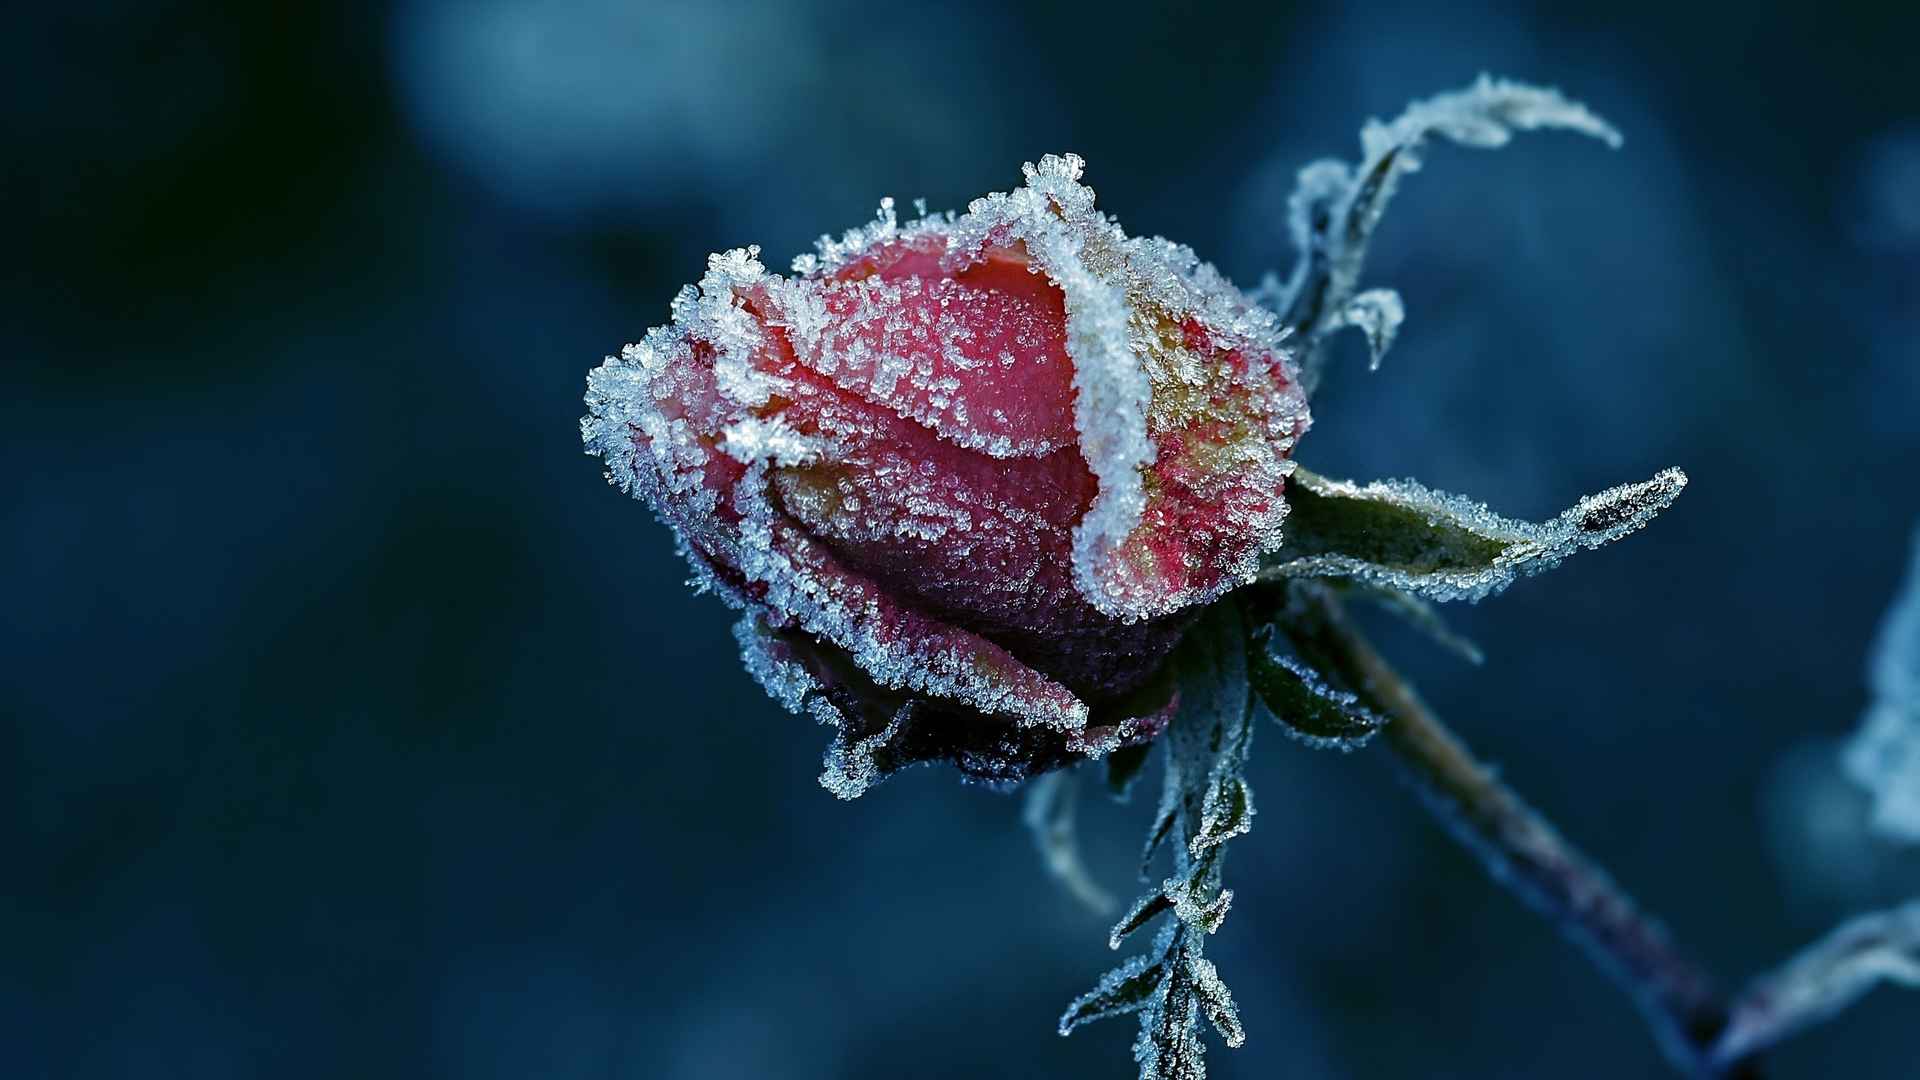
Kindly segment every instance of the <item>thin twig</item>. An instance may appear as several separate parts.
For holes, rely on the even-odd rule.
[[[1405,775],[1451,832],[1484,862],[1494,877],[1554,923],[1635,999],[1671,1063],[1688,1075],[1756,1078],[1754,1062],[1715,1063],[1707,1052],[1727,1022],[1727,1007],[1711,976],[1674,946],[1662,926],[1642,912],[1604,870],[1565,841],[1553,827],[1509,788],[1421,701],[1416,691],[1379,653],[1353,623],[1332,590],[1317,584],[1295,583],[1289,617],[1281,621],[1301,654],[1390,720],[1380,737],[1394,752]]]

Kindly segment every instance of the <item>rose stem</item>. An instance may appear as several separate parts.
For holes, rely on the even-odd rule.
[[[1380,736],[1396,756],[1402,773],[1448,830],[1482,861],[1493,878],[1545,916],[1634,998],[1670,1061],[1685,1074],[1750,1078],[1760,1075],[1752,1061],[1717,1069],[1708,1062],[1707,1049],[1726,1021],[1727,1009],[1711,978],[1672,944],[1662,926],[1642,912],[1602,868],[1565,841],[1553,826],[1506,785],[1424,703],[1410,683],[1383,658],[1348,615],[1338,597],[1326,586],[1302,583],[1295,586],[1297,600],[1280,623],[1304,657],[1344,684],[1370,707],[1389,718]]]

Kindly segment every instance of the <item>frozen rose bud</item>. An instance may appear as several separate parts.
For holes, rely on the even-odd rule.
[[[1027,166],[1025,187],[975,200],[965,215],[933,215],[900,227],[887,200],[878,221],[795,261],[793,277],[768,274],[751,248],[712,257],[706,277],[674,299],[673,320],[591,373],[582,435],[615,484],[646,500],[674,530],[701,580],[746,611],[738,633],[749,668],[779,701],[840,727],[825,781],[844,797],[913,760],[947,759],[978,778],[1008,781],[1157,735],[1172,705],[1156,673],[1199,607],[1249,580],[1280,539],[1289,454],[1309,415],[1277,322],[1179,244],[1129,237],[1096,210],[1075,156]]]

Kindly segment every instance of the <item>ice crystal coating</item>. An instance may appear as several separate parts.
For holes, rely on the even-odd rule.
[[[1337,749],[1348,752],[1366,744],[1388,722],[1362,705],[1356,695],[1329,685],[1314,669],[1292,657],[1275,655],[1272,651],[1273,627],[1261,627],[1249,638],[1247,662],[1250,687],[1269,713],[1291,737],[1317,749]]]
[[[1861,727],[1844,749],[1843,766],[1850,777],[1874,796],[1873,826],[1885,836],[1910,843],[1920,843],[1920,531],[1913,539],[1912,563],[1879,631],[1868,673],[1873,699]]]
[[[1304,383],[1310,391],[1318,381],[1327,336],[1344,327],[1356,327],[1367,335],[1374,368],[1390,346],[1403,314],[1398,295],[1384,289],[1355,294],[1372,235],[1403,175],[1420,169],[1425,141],[1434,134],[1469,147],[1500,148],[1517,132],[1545,129],[1565,130],[1590,136],[1617,148],[1623,141],[1618,131],[1584,106],[1551,89],[1483,75],[1469,87],[1413,103],[1391,123],[1370,120],[1361,132],[1362,158],[1352,165],[1331,158],[1312,162],[1300,170],[1288,208],[1289,231],[1300,258],[1287,282],[1271,281],[1262,288],[1263,295],[1300,333]]]
[[[1171,873],[1157,889],[1142,896],[1113,929],[1109,943],[1113,949],[1156,918],[1168,916],[1148,950],[1107,973],[1093,989],[1071,1003],[1058,1024],[1062,1036],[1088,1021],[1137,1012],[1140,1026],[1133,1050],[1142,1080],[1189,1080],[1206,1076],[1200,1021],[1204,1018],[1230,1047],[1242,1046],[1246,1035],[1230,993],[1204,952],[1205,938],[1221,926],[1234,894],[1221,886],[1221,866],[1227,841],[1248,831],[1253,814],[1252,795],[1243,778],[1254,726],[1246,663],[1246,629],[1236,603],[1230,601],[1214,608],[1177,653],[1180,707],[1163,745],[1167,765],[1163,793],[1146,854],[1148,862],[1161,846],[1171,850]]]
[[[711,256],[705,277],[673,300],[672,318],[590,374],[582,437],[615,485],[646,501],[673,530],[700,583],[750,613],[740,637],[747,665],[778,701],[859,733],[836,743],[825,780],[839,795],[854,795],[904,757],[886,746],[930,747],[929,726],[960,711],[994,719],[1004,757],[974,744],[961,766],[984,779],[1019,779],[1018,755],[1049,730],[1086,756],[1152,736],[1165,721],[1162,703],[1127,702],[1174,646],[1198,608],[1251,579],[1280,542],[1292,446],[1309,424],[1305,400],[1278,321],[1182,246],[1157,238],[1131,238],[1096,208],[1080,159],[1069,154],[1026,165],[1024,186],[975,200],[965,214],[926,215],[902,224],[889,198],[874,219],[795,260],[793,277],[768,272],[754,247]],[[888,699],[883,711],[848,703],[861,695]]]
[[[1543,524],[1506,519],[1473,500],[1433,490],[1410,480],[1355,484],[1297,471],[1293,495],[1295,517],[1287,542],[1266,571],[1270,577],[1345,577],[1442,601],[1481,599],[1505,588],[1522,575],[1550,569],[1575,552],[1604,546],[1644,527],[1675,500],[1688,482],[1682,470],[1669,468],[1642,482],[1618,486],[1580,499],[1573,507]]]

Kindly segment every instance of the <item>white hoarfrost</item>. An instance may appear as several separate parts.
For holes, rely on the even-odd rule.
[[[1277,477],[1291,468],[1284,458],[1306,420],[1306,402],[1282,343],[1287,335],[1274,314],[1253,303],[1188,248],[1157,237],[1128,237],[1117,223],[1095,209],[1092,189],[1080,183],[1085,162],[1071,153],[1024,166],[1026,185],[1010,193],[994,193],[972,201],[966,216],[934,219],[947,238],[949,261],[958,270],[990,249],[1018,242],[1066,299],[1067,348],[1074,365],[1075,422],[1081,454],[1100,484],[1094,503],[1074,530],[1074,580],[1089,602],[1106,614],[1130,620],[1152,618],[1215,598],[1254,578],[1258,555],[1277,547],[1286,505],[1277,499],[1260,518],[1229,523],[1254,541],[1246,558],[1227,568],[1212,589],[1169,592],[1131,547],[1149,504],[1143,476],[1157,455],[1148,427],[1156,379],[1194,384],[1211,374],[1203,371],[1151,372],[1146,365],[1159,318],[1193,317],[1225,341],[1282,358],[1287,381],[1265,405],[1266,432]],[[869,237],[851,235],[838,242],[822,241],[823,259],[843,258]],[[1247,483],[1272,484],[1276,477],[1246,477]]]
[[[1325,158],[1301,168],[1288,207],[1288,229],[1300,256],[1286,284],[1272,283],[1262,291],[1302,334],[1303,377],[1310,392],[1317,383],[1324,358],[1323,341],[1340,327],[1357,327],[1367,334],[1376,368],[1399,323],[1399,298],[1379,291],[1355,295],[1371,237],[1402,176],[1420,168],[1425,141],[1434,134],[1469,147],[1500,148],[1517,132],[1544,129],[1566,130],[1594,137],[1617,149],[1623,140],[1617,130],[1583,105],[1564,97],[1556,90],[1483,75],[1469,87],[1413,103],[1393,122],[1370,120],[1361,132],[1361,160],[1352,164]]]
[[[1520,576],[1553,568],[1571,554],[1604,546],[1642,528],[1675,501],[1688,482],[1685,472],[1669,467],[1647,481],[1617,486],[1582,498],[1574,506],[1546,522],[1532,523],[1502,517],[1481,503],[1405,480],[1360,484],[1321,477],[1302,469],[1295,473],[1296,490],[1316,496],[1330,507],[1323,515],[1330,520],[1371,507],[1370,513],[1392,512],[1400,518],[1388,548],[1376,553],[1295,549],[1310,544],[1312,526],[1302,521],[1290,546],[1264,571],[1271,577],[1343,577],[1440,601],[1479,600],[1505,588]],[[1423,525],[1428,531],[1424,539],[1416,529]]]
[[[892,608],[869,582],[839,570],[827,552],[778,514],[768,496],[767,472],[773,466],[805,464],[829,449],[821,439],[804,437],[751,411],[790,386],[754,362],[769,333],[741,299],[781,284],[759,261],[757,247],[714,255],[699,286],[686,288],[673,300],[673,324],[655,329],[589,374],[582,434],[588,451],[605,459],[609,481],[648,502],[676,533],[700,583],[740,606],[748,604],[736,581],[714,567],[727,566],[757,592],[755,607],[766,607],[845,651],[880,685],[950,699],[1027,724],[1079,731],[1086,723],[1087,707],[1071,693],[977,636]],[[721,484],[712,472],[722,457],[745,467],[731,485]],[[728,521],[720,511],[723,498],[740,520]],[[766,667],[766,658],[747,653],[749,667]],[[792,709],[799,700],[775,692]]]
[[[1254,809],[1243,775],[1250,751],[1254,714],[1245,661],[1246,627],[1235,604],[1216,606],[1188,636],[1175,659],[1180,675],[1181,709],[1163,740],[1166,770],[1162,796],[1146,854],[1149,864],[1160,847],[1170,851],[1172,872],[1157,889],[1143,895],[1113,929],[1108,944],[1115,949],[1156,918],[1166,917],[1146,952],[1128,960],[1103,976],[1092,990],[1070,1003],[1057,1028],[1065,1036],[1086,1022],[1137,1013],[1139,1027],[1133,1050],[1142,1080],[1198,1080],[1206,1075],[1201,1021],[1209,1022],[1229,1047],[1243,1046],[1246,1034],[1230,992],[1204,952],[1207,937],[1219,929],[1234,895],[1222,886],[1221,866],[1226,842],[1248,831]]]
[[[836,461],[848,444],[882,435],[869,420],[824,412],[804,435],[782,420],[781,405],[817,392],[768,358],[789,346],[802,368],[928,429],[949,443],[996,458],[1041,457],[1074,440],[1098,487],[1072,534],[1073,581],[1094,608],[1123,622],[1154,618],[1215,597],[1255,577],[1259,556],[1277,547],[1286,506],[1278,497],[1226,515],[1220,527],[1248,540],[1209,575],[1170,573],[1147,555],[1148,470],[1156,459],[1150,416],[1159,384],[1189,390],[1221,377],[1205,356],[1162,347],[1170,326],[1203,325],[1218,349],[1272,359],[1277,379],[1245,388],[1267,461],[1232,481],[1276,492],[1292,467],[1285,457],[1306,422],[1306,406],[1275,315],[1255,305],[1188,249],[1161,239],[1131,238],[1096,208],[1079,158],[1067,154],[1025,166],[1025,185],[973,201],[965,215],[935,214],[902,224],[889,198],[874,219],[795,260],[793,279],[768,272],[754,247],[713,255],[703,279],[674,298],[671,325],[655,328],[590,374],[582,438],[616,485],[648,502],[676,533],[701,585],[841,648],[882,687],[953,700],[1027,724],[1082,731],[1089,711],[1072,693],[978,636],[902,608],[777,509],[768,484],[776,471]],[[1015,248],[1063,294],[1075,400],[1070,437],[1018,415],[1019,393],[972,394],[1013,368],[1013,352],[983,345],[983,334],[1028,349],[1047,328],[941,276],[833,275],[849,263],[893,242],[918,245],[954,273]],[[935,509],[890,527],[959,534],[993,526],[991,518],[930,498]],[[856,493],[822,510],[866,525]],[[768,688],[794,708],[789,679],[775,678]],[[937,476],[901,475],[909,490],[938,482]],[[748,651],[748,662],[764,671],[771,662]]]

